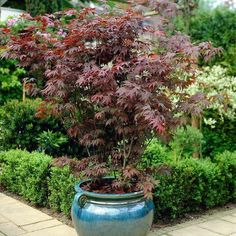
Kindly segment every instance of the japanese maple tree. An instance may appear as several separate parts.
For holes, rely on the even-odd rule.
[[[35,84],[29,84],[32,93],[39,93],[46,98],[37,115],[42,116],[48,112],[48,103],[54,114],[61,117],[64,122],[68,127],[68,133],[79,140],[87,151],[86,157],[77,162],[69,161],[73,171],[82,172],[91,179],[93,184],[86,187],[96,191],[96,185],[104,176],[112,174],[115,178],[108,187],[104,187],[102,191],[117,193],[136,191],[144,189],[146,194],[152,191],[153,184],[147,172],[138,168],[139,161],[145,146],[145,141],[153,131],[160,135],[164,135],[173,127],[177,125],[182,114],[187,112],[196,113],[201,112],[197,101],[203,96],[199,94],[190,97],[182,91],[194,82],[196,69],[199,56],[203,55],[210,58],[212,51],[209,43],[197,45],[192,45],[188,37],[178,34],[170,34],[166,29],[166,23],[157,28],[146,26],[145,21],[141,15],[131,10],[117,10],[98,13],[93,9],[85,9],[81,11],[69,10],[51,15],[40,16],[33,18],[28,15],[23,16],[24,21],[28,22],[25,27],[20,29],[16,32],[10,28],[6,28],[1,31],[10,36],[3,57],[17,59],[21,67],[25,67],[33,75],[37,75]],[[154,9],[163,8],[163,4],[157,4]],[[62,158],[56,163],[63,163],[68,161]]]

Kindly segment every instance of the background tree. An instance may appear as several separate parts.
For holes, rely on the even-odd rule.
[[[73,5],[67,0],[49,0],[51,1],[43,0],[8,0],[4,5],[4,6],[19,9],[25,10],[29,12],[32,16],[34,16],[47,13],[53,13],[64,9],[73,7]]]
[[[180,10],[182,13],[182,15],[184,23],[184,33],[189,34],[189,31],[191,18],[194,14],[194,11],[199,7],[200,1],[201,0],[175,0],[175,1],[178,5]]]
[[[198,42],[207,40],[212,42],[214,46],[223,48],[223,53],[210,63],[212,64],[220,64],[227,68],[229,74],[235,77],[236,73],[236,14],[236,10],[232,8],[232,9],[225,7],[219,7],[213,10],[209,9],[199,9],[198,13],[193,17],[191,19],[190,24],[190,28],[189,33],[193,41]]]
[[[26,8],[27,12],[29,12],[32,16],[41,15],[47,13],[51,13],[56,12],[62,10],[62,0],[50,0],[52,1],[44,0],[25,0],[26,4]]]

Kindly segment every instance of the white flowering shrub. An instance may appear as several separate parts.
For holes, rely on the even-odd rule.
[[[199,74],[196,81],[192,86],[187,89],[190,94],[194,94],[200,91],[207,95],[207,97],[210,101],[209,109],[218,112],[218,113],[222,119],[226,118],[232,120],[236,119],[236,77],[228,76],[227,73],[227,69],[226,69],[219,65],[211,67],[205,67]],[[217,121],[212,118],[205,119],[203,120],[207,125],[213,126]]]

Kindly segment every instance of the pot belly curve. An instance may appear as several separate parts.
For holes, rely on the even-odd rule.
[[[152,201],[143,199],[143,198],[139,201],[134,202],[129,200],[126,202],[117,203],[113,204],[115,202],[106,204],[106,202],[97,202],[95,203],[88,200],[82,207],[78,202],[78,197],[75,197],[72,208],[72,219],[76,230],[79,236],[146,236],[150,229],[153,220],[154,210],[154,205]]]

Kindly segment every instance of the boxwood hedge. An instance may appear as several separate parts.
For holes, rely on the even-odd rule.
[[[168,161],[164,164],[169,167],[170,171],[165,174],[153,176],[161,182],[155,189],[154,194],[154,201],[156,209],[156,218],[175,218],[180,217],[187,213],[201,210],[223,205],[229,202],[236,201],[236,152],[225,152],[212,159],[186,159],[175,162]],[[0,153],[0,184],[10,191],[20,195],[35,204],[50,207],[55,210],[62,212],[68,216],[70,215],[70,208],[73,197],[75,193],[74,186],[79,180],[71,174],[69,167],[65,167],[62,169],[50,166],[51,157],[36,152],[30,153],[26,151],[16,150],[9,151]]]

